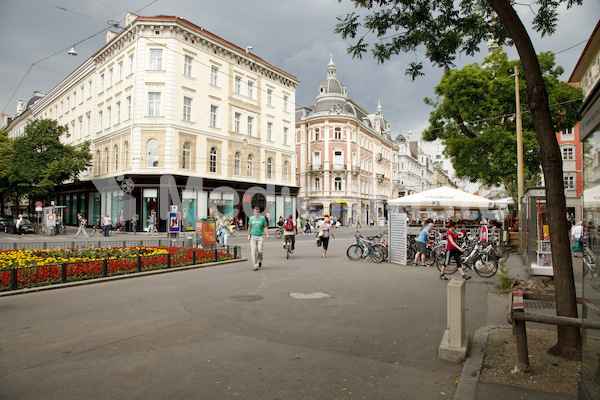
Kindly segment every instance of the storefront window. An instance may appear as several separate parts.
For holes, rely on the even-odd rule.
[[[600,361],[597,351],[592,350],[592,344],[597,343],[600,332],[593,324],[598,324],[600,320],[600,282],[599,278],[600,272],[600,241],[598,237],[598,231],[600,220],[600,130],[598,128],[583,141],[583,196],[584,218],[584,235],[588,240],[584,241],[583,276],[582,292],[584,300],[582,306],[583,327],[582,332],[582,379],[581,383],[586,393],[586,398],[600,398]]]
[[[269,226],[275,226],[277,221],[276,212],[276,205],[275,196],[273,195],[269,195],[267,196],[266,197],[266,212],[269,213],[270,218],[269,219]]]
[[[154,209],[156,213],[156,223],[158,223],[159,216],[158,213],[158,189],[154,188],[150,188],[148,189],[144,189],[143,193],[142,214],[140,216],[140,224],[145,231],[148,226],[148,219],[150,215],[150,212]]]
[[[182,212],[181,216],[182,222],[182,228],[185,232],[186,228],[190,228],[193,230],[195,226],[196,210],[196,192],[192,191],[185,191],[185,189],[182,193]]]

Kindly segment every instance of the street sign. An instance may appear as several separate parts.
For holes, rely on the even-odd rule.
[[[171,233],[176,233],[180,232],[180,213],[176,212],[170,212],[169,215],[169,230],[167,230]]]
[[[41,201],[37,201],[35,204],[36,209],[38,207],[42,207],[42,203]]]

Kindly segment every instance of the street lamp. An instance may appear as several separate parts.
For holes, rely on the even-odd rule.
[[[522,124],[522,115],[520,105],[519,76],[518,66],[514,66],[516,67],[508,69],[508,73],[515,78],[516,102],[516,123],[517,145],[517,174],[518,196],[518,212],[519,230],[521,230],[522,224],[521,213],[522,213],[520,201],[524,193],[524,174],[523,151]]]

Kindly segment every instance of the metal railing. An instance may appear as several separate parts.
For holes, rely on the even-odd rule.
[[[18,267],[12,267],[0,269],[0,291],[7,291],[42,286],[121,275],[130,274],[161,269],[167,269],[241,258],[241,248],[237,246],[223,246],[209,249],[183,248],[164,254],[146,256],[142,255],[119,257],[111,257],[97,260],[64,262],[53,265]]]
[[[169,246],[190,248],[195,246],[194,237],[179,239],[160,238],[137,240],[87,240],[55,241],[23,242],[0,243],[0,251],[11,250],[35,250],[58,249],[72,249],[95,248],[118,247],[136,247],[140,246],[157,247],[162,247]]]

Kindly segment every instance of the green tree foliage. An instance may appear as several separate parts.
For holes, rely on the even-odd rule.
[[[467,176],[473,181],[479,181],[489,185],[503,184],[516,202],[517,198],[517,189],[514,183],[517,178],[516,153],[516,135],[514,79],[507,72],[509,68],[523,69],[518,60],[508,61],[506,53],[499,49],[492,52],[482,65],[472,64],[458,70],[446,70],[440,82],[435,89],[436,101],[426,98],[425,103],[435,108],[430,115],[430,126],[422,133],[425,141],[441,140],[458,176]],[[577,121],[576,112],[580,105],[583,94],[580,89],[559,81],[558,77],[563,73],[563,69],[555,66],[553,52],[546,52],[538,55],[550,101],[554,104],[551,110],[552,119],[557,129],[574,126]],[[526,181],[535,182],[540,179],[540,149],[531,116],[522,105],[524,164]],[[521,78],[520,87],[524,99],[526,91],[526,80]]]
[[[50,195],[58,185],[71,181],[76,181],[78,174],[90,165],[91,155],[89,149],[89,141],[77,146],[64,145],[60,140],[61,135],[68,135],[68,127],[58,125],[57,121],[48,119],[30,121],[25,127],[24,135],[10,140],[10,147],[9,162],[6,169],[7,181],[7,190],[12,193],[18,198],[26,194],[31,199],[45,198]]]
[[[544,60],[539,60],[531,41],[529,34],[514,8],[516,3],[506,0],[351,0],[358,9],[366,10],[364,16],[355,11],[340,19],[335,31],[345,38],[353,39],[355,43],[349,45],[348,52],[359,58],[370,49],[368,39],[374,36],[372,51],[373,57],[382,63],[401,53],[425,50],[426,57],[435,65],[448,69],[454,65],[454,61],[459,54],[471,55],[479,51],[479,46],[490,39],[495,39],[500,46],[507,44],[516,46],[523,69],[522,77],[527,81],[525,98],[539,145],[539,154],[545,181],[548,217],[556,293],[557,316],[577,317],[576,296],[566,217],[566,202],[563,185],[562,159],[555,132],[562,127],[554,121],[549,105],[557,102],[546,85],[546,78],[542,73]],[[582,0],[533,0],[528,6],[534,9],[533,28],[543,35],[554,33],[558,19],[557,7],[565,3],[568,8],[576,4],[582,4]],[[558,343],[549,352],[566,358],[578,359],[581,349],[581,337],[579,329],[565,326],[558,326]],[[414,78],[423,75],[421,62],[412,62],[406,73]],[[467,85],[457,82],[464,90],[469,91]],[[560,90],[555,92],[557,98],[562,96]]]

